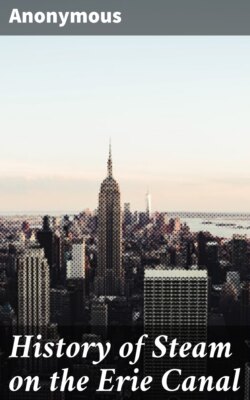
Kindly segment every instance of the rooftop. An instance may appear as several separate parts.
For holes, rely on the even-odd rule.
[[[177,269],[168,269],[164,270],[160,269],[146,269],[145,272],[145,279],[158,278],[160,279],[163,278],[207,278],[207,271],[205,270],[191,270],[179,269],[175,268]]]

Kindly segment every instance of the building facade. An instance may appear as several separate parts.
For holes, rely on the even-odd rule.
[[[158,398],[166,398],[166,393],[162,392],[160,381],[164,371],[174,368],[178,368],[182,370],[185,377],[193,375],[205,375],[206,367],[205,360],[185,359],[177,357],[173,360],[167,357],[160,359],[152,359],[152,349],[155,338],[160,335],[167,335],[169,342],[176,339],[179,344],[190,342],[194,344],[201,342],[205,342],[207,338],[208,298],[208,276],[206,270],[199,270],[193,267],[189,270],[178,268],[170,269],[149,269],[145,271],[144,282],[144,331],[149,335],[150,341],[150,345],[145,347],[144,360],[145,374],[149,373],[154,377],[154,381],[158,383],[153,389],[154,395]],[[175,375],[170,381],[170,387],[176,387],[178,383]],[[192,393],[192,399],[203,399],[203,395]],[[178,399],[182,398],[182,393],[176,392],[173,398]]]
[[[40,334],[46,330],[50,322],[50,274],[49,265],[45,256],[44,251],[38,244],[34,243],[30,247],[25,249],[17,258],[18,296],[18,326],[28,332]]]
[[[111,147],[109,151],[107,176],[102,183],[99,194],[98,217],[98,237],[97,260],[97,269],[95,279],[95,294],[98,296],[119,296],[123,294],[124,290],[124,284],[122,264],[122,231],[121,208],[119,185],[113,177],[112,166]]]

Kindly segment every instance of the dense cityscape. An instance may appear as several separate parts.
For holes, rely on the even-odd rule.
[[[205,230],[192,233],[187,223],[178,217],[164,212],[152,212],[150,192],[146,194],[146,206],[143,212],[132,211],[129,202],[121,206],[119,186],[113,176],[112,156],[110,147],[107,168],[107,176],[102,183],[99,194],[98,210],[92,211],[88,209],[76,215],[48,216],[1,216],[0,221],[0,325],[5,333],[22,332],[36,334],[43,332],[44,337],[55,337],[67,327],[88,327],[88,333],[84,333],[86,341],[101,328],[125,326],[134,327],[143,327],[149,331],[156,326],[170,327],[177,324],[186,327],[197,325],[204,328],[201,339],[206,337],[205,331],[208,326],[248,326],[250,322],[250,242],[246,236],[235,234],[230,239],[213,235]],[[250,375],[250,367],[246,364],[246,381]],[[10,399],[19,398],[17,393],[11,393]]]

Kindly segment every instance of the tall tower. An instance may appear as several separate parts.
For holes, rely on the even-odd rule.
[[[186,330],[184,334],[186,335],[188,326],[192,328],[197,327],[202,328],[202,332],[206,334],[207,322],[207,302],[208,278],[206,270],[199,270],[194,266],[189,270],[180,268],[170,269],[149,269],[145,271],[144,284],[144,323],[146,327],[156,329],[163,327],[171,329],[182,328],[185,326]]]
[[[250,282],[243,282],[241,289],[241,324],[244,326],[249,326],[250,324]],[[249,367],[249,373],[250,371],[250,365]]]
[[[72,245],[72,259],[67,261],[67,279],[85,279],[85,243],[83,239],[74,239]]]
[[[50,275],[49,266],[44,254],[44,250],[36,243],[29,248],[24,250],[17,259],[18,292],[18,326],[26,332],[32,332],[32,334],[46,332],[50,322]]]
[[[187,359],[176,357],[174,361],[168,357],[164,357],[156,361],[152,359],[152,348],[154,339],[158,336],[167,334],[170,341],[176,338],[179,343],[191,342],[193,345],[207,340],[207,323],[208,309],[207,304],[208,276],[206,270],[199,270],[193,267],[189,270],[180,268],[168,269],[151,269],[145,270],[144,283],[144,329],[149,335],[152,345],[149,341],[149,346],[145,347],[144,360],[145,374],[149,373],[154,378],[155,382],[159,383],[164,372],[169,369],[176,368],[182,369],[183,376],[187,377],[192,375],[197,376],[198,372],[205,375],[205,371],[206,365],[203,359]],[[152,389],[157,399],[166,398],[166,392],[162,392],[160,383]],[[169,386],[177,387],[176,376],[174,376]],[[182,398],[180,392],[176,393],[176,399]],[[192,399],[201,398],[192,394]]]
[[[95,281],[95,294],[98,296],[118,296],[123,294],[124,280],[123,280],[121,240],[122,240],[121,226],[121,216],[120,193],[119,186],[113,177],[112,166],[111,144],[109,147],[109,156],[107,166],[107,176],[102,183],[99,194],[98,219],[98,243],[97,266],[97,271]]]
[[[240,271],[241,280],[244,280],[247,274],[247,270],[246,266],[247,262],[247,243],[246,236],[244,235],[239,235],[235,234],[234,236],[233,234],[233,239],[231,244],[232,248],[231,247],[232,257],[232,264],[235,271]]]
[[[59,283],[60,273],[60,244],[61,246],[60,237],[54,233],[50,226],[50,221],[48,216],[44,216],[43,221],[43,225],[42,229],[38,230],[37,235],[37,239],[40,245],[44,249],[44,253],[49,265],[51,286],[54,287]]]
[[[151,195],[149,191],[150,190],[147,190],[146,197],[146,214],[148,218],[149,219],[150,219],[152,212],[152,206]]]

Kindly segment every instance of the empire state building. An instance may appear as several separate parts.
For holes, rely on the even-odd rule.
[[[113,177],[112,164],[111,145],[109,151],[109,156],[107,166],[107,176],[102,183],[99,194],[98,219],[98,243],[97,266],[97,271],[95,279],[95,294],[98,296],[120,296],[123,294],[124,280],[123,280],[121,240],[122,240],[121,225],[121,215],[120,194],[119,185]]]

